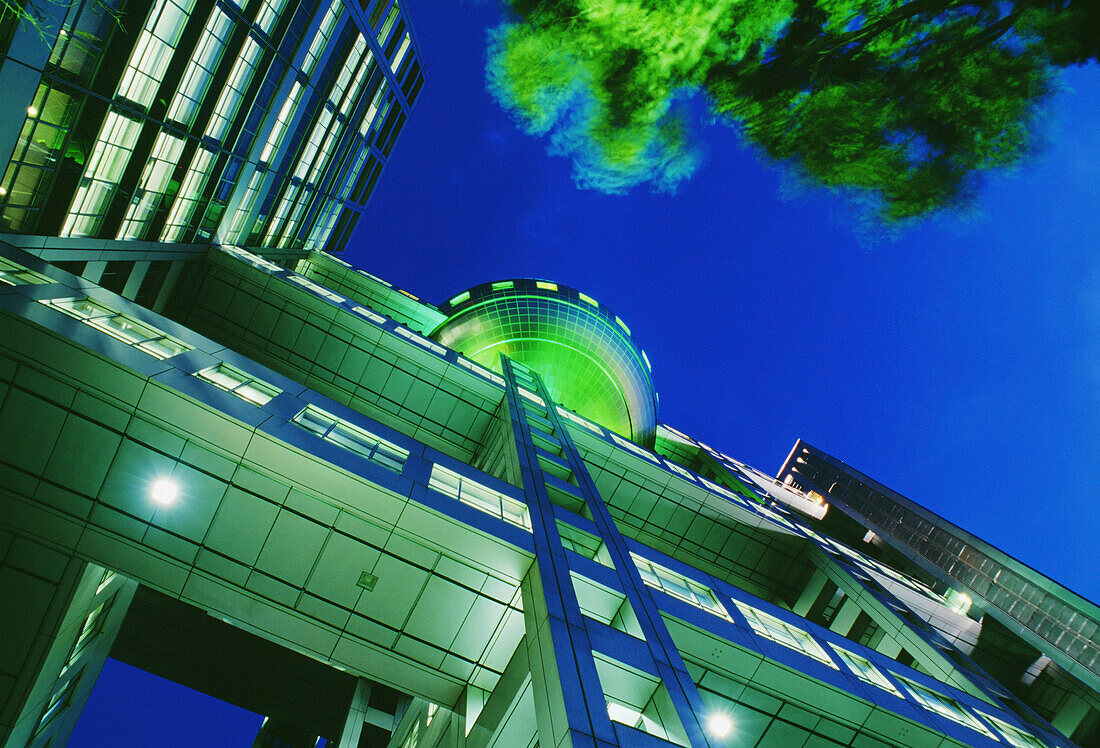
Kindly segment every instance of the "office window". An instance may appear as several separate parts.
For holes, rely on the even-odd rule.
[[[271,30],[286,4],[286,0],[263,0],[256,19],[256,23],[264,33],[270,36]]]
[[[262,47],[251,35],[246,38],[243,48],[230,73],[223,87],[205,131],[205,135],[216,141],[220,142],[225,136],[239,107],[261,57]]]
[[[149,14],[119,84],[116,95],[146,108],[150,106],[159,88],[196,0],[157,0]]]
[[[205,369],[194,375],[255,405],[263,405],[282,392],[279,388],[273,386],[225,363],[221,363],[216,366]]]
[[[1046,744],[1031,734],[1000,719],[979,711],[980,715],[992,724],[1001,735],[1015,748],[1047,748]]]
[[[631,556],[639,571],[643,581],[646,585],[656,588],[717,616],[732,620],[724,607],[718,600],[712,590],[685,577],[671,570],[632,553]]]
[[[162,130],[158,136],[145,167],[118,234],[118,239],[140,239],[144,237],[156,208],[169,185],[183,151],[185,140]]]
[[[314,282],[302,276],[293,273],[288,276],[288,280],[296,284],[308,289],[325,298],[336,303],[342,303],[346,301],[345,298]]]
[[[429,484],[430,488],[488,514],[530,531],[531,525],[529,514],[525,504],[452,471],[435,464],[432,469]]]
[[[399,335],[417,344],[442,356],[446,354],[447,350],[444,346],[438,344],[411,331],[399,325],[394,331]]]
[[[215,165],[216,153],[201,145],[196,151],[188,170],[181,184],[179,191],[170,211],[159,241],[182,241],[196,206],[202,197],[202,193],[208,178]]]
[[[12,286],[45,284],[53,282],[50,278],[30,270],[16,263],[0,257],[0,284]]]
[[[155,358],[165,359],[193,349],[192,347],[170,336],[151,325],[142,322],[128,315],[117,312],[103,304],[88,298],[57,299],[40,300],[40,302],[83,322]]]
[[[734,600],[736,606],[746,618],[750,626],[758,635],[802,653],[834,668],[839,669],[821,646],[805,631],[766,613]]]
[[[333,0],[315,34],[305,57],[302,68],[304,73],[308,76],[312,75],[315,66],[332,36],[338,21],[344,10],[342,0]]]
[[[912,681],[895,675],[909,692],[922,706],[938,715],[995,739],[994,734],[957,701]]]
[[[302,86],[299,82],[295,81],[287,98],[280,109],[278,116],[261,153],[259,161],[264,164],[270,162],[281,143],[303,90]]]
[[[61,236],[91,236],[97,232],[102,221],[103,214],[129,161],[143,124],[112,109],[106,116],[67,215],[61,232]]]
[[[292,420],[295,424],[348,451],[359,455],[379,465],[397,472],[401,471],[410,452],[344,420],[310,404]]]
[[[206,25],[183,75],[179,86],[169,106],[166,118],[179,123],[189,128],[193,124],[207,90],[227,45],[233,26],[230,17],[219,8],[215,7],[208,19]]]
[[[830,647],[836,652],[851,672],[861,680],[903,698],[902,694],[876,666],[869,660],[830,643]]]

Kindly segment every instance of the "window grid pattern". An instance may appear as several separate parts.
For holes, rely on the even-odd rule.
[[[85,297],[75,298],[40,300],[40,302],[101,331],[149,355],[161,360],[192,350],[192,347],[172,337],[153,326],[142,322],[130,316],[116,311],[101,303]]]
[[[725,608],[719,601],[711,589],[669,569],[632,553],[631,556],[638,569],[643,581],[647,585],[663,591],[696,607],[728,620],[732,620]]]
[[[168,187],[183,151],[185,143],[184,139],[172,135],[162,130],[158,136],[143,172],[136,192],[128,207],[126,215],[118,233],[118,239],[143,239],[157,206]]]
[[[4,258],[0,257],[0,283],[11,286],[34,285],[52,283],[51,279]]]
[[[531,522],[527,506],[521,502],[434,463],[429,482],[429,487],[447,496],[523,529],[531,531]]]
[[[163,79],[194,5],[194,0],[157,0],[147,18],[146,23],[136,43],[116,92],[116,97],[125,99],[147,109],[152,103]]]
[[[189,128],[194,122],[218,65],[221,60],[230,36],[233,25],[230,17],[216,6],[209,16],[203,32],[182,77],[180,85],[169,106],[166,118]]]
[[[206,129],[205,136],[219,142],[223,140],[242,101],[251,81],[262,54],[262,47],[250,34],[246,39],[243,48],[224,85]]]
[[[758,635],[806,655],[835,669],[840,669],[810,634],[799,628],[745,604],[735,601],[736,606],[745,617],[753,631]]]
[[[304,409],[294,417],[293,423],[343,449],[363,457],[376,464],[399,473],[403,468],[409,452],[343,419],[311,405]]]
[[[103,214],[130,159],[142,126],[140,121],[127,117],[112,108],[105,118],[61,231],[61,236],[91,236],[97,232],[102,222]]]
[[[955,700],[907,679],[898,677],[906,689],[923,707],[938,715],[995,739],[994,734],[973,715]]]
[[[195,373],[196,376],[248,402],[258,406],[263,406],[282,391],[278,388],[224,363],[216,365]]]
[[[202,198],[202,191],[215,165],[216,153],[205,146],[200,146],[193,157],[187,173],[181,184],[177,198],[173,203],[164,228],[159,241],[178,241],[182,240],[195,209]]]
[[[332,0],[320,25],[312,40],[302,65],[302,69],[306,76],[311,76],[318,61],[323,51],[330,39],[344,10],[342,0]]]
[[[861,680],[904,699],[904,697],[898,688],[869,660],[830,643],[830,646],[854,675]]]
[[[980,711],[977,712],[995,728],[1013,748],[1048,748],[1046,744],[1031,734],[1004,721]]]

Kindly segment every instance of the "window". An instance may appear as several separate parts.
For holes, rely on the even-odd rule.
[[[598,435],[603,435],[603,431],[597,426],[560,406],[557,406],[558,413],[565,418]]]
[[[648,451],[627,440],[620,437],[613,432],[608,431],[610,437],[616,444],[638,456],[655,463],[659,463],[657,457]]]
[[[983,712],[978,712],[981,716],[991,723],[1014,748],[1047,748],[1046,744],[1041,741],[1031,734],[1004,721]]]
[[[249,85],[262,53],[262,47],[253,37],[249,36],[223,87],[205,131],[206,136],[220,142],[225,136]]]
[[[459,365],[484,378],[495,383],[500,386],[504,386],[504,380],[500,376],[489,370],[459,355],[457,361]]]
[[[291,117],[296,107],[303,90],[302,86],[299,82],[295,81],[287,98],[280,109],[277,120],[270,133],[259,159],[261,163],[268,163],[280,145],[287,129]]]
[[[715,615],[732,620],[724,607],[718,600],[712,590],[675,572],[632,553],[631,556],[637,567],[644,583]]]
[[[314,406],[310,405],[295,416],[293,423],[346,450],[359,455],[381,466],[397,472],[402,470],[409,453],[408,451],[346,421]]]
[[[117,235],[118,239],[139,239],[143,238],[156,208],[169,185],[172,176],[183,152],[185,141],[162,130],[158,136],[142,174],[139,185],[129,206],[124,220]]]
[[[442,356],[446,354],[447,348],[421,336],[399,325],[395,330],[397,334],[409,340]]]
[[[896,676],[917,701],[927,709],[943,717],[993,738],[993,733],[980,722],[957,701],[932,690],[910,680]]]
[[[61,232],[61,236],[92,236],[98,231],[103,214],[128,163],[142,128],[141,122],[122,115],[118,111],[110,110],[105,118],[70,207]]]
[[[27,269],[20,265],[0,257],[0,284],[14,286],[44,284],[54,282],[45,276]]]
[[[342,0],[333,0],[326,13],[311,43],[302,66],[303,71],[307,76],[311,75],[316,64],[324,48],[328,42],[343,10]]]
[[[735,604],[744,616],[755,633],[765,638],[800,652],[833,668],[839,669],[821,646],[806,632],[775,617],[739,602],[735,601]]]
[[[169,107],[166,118],[188,127],[194,124],[195,118],[226,47],[233,25],[230,17],[219,8],[215,8],[210,15]]]
[[[288,280],[294,283],[310,290],[326,299],[335,303],[342,303],[346,301],[345,298],[302,276],[293,273],[288,276]]]
[[[451,498],[456,499],[474,508],[529,531],[531,530],[531,523],[527,507],[524,503],[485,486],[436,464],[432,468],[429,487]]]
[[[830,643],[830,647],[836,652],[851,671],[855,675],[861,680],[903,698],[901,693],[877,667],[869,660]]]
[[[126,69],[123,74],[116,93],[117,97],[123,98],[147,108],[151,105],[159,88],[194,4],[194,0],[183,0],[178,4],[172,0],[157,0],[148,16],[145,25],[135,45]]]
[[[255,405],[263,405],[279,394],[281,390],[249,375],[225,363],[221,363],[216,366],[197,372],[196,376]]]
[[[128,315],[117,312],[98,302],[87,298],[58,299],[40,300],[40,302],[102,331],[109,335],[158,359],[165,359],[192,350],[192,347],[164,333],[151,325],[146,324]]]
[[[172,206],[159,241],[173,242],[182,240],[195,208],[200,201],[207,179],[215,164],[216,154],[205,146],[200,146],[196,151],[189,168],[182,182],[176,199]]]

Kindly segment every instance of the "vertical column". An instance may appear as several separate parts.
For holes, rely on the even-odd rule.
[[[572,582],[568,563],[553,513],[553,506],[541,471],[528,417],[517,386],[511,362],[503,358],[508,406],[534,538],[535,560],[522,584],[527,653],[531,672],[540,746],[557,748],[569,746],[610,746],[618,744],[596,668],[587,631]]]
[[[73,729],[107,657],[138,583],[97,566],[62,554],[25,537],[9,536],[6,542],[0,539],[0,600],[7,603],[0,618],[0,684],[0,746],[27,746],[64,745]]]
[[[701,698],[627,547],[558,414],[547,391],[536,375],[505,358],[502,366],[508,386],[508,397],[529,507],[533,496],[541,504],[541,532],[536,528],[536,561],[540,541],[549,549],[560,589],[546,590],[544,565],[539,563],[531,569],[543,576],[524,581],[525,618],[528,607],[528,593],[538,603],[538,583],[542,581],[547,603],[566,586],[574,605],[576,599],[546,487],[549,477],[541,470],[540,456],[548,465],[566,466],[575,483],[552,479],[556,492],[568,498],[575,493],[583,509],[587,509],[606,547],[622,589],[639,622],[652,661],[690,743],[697,746],[709,746],[700,717],[704,712]],[[520,381],[536,395],[542,406],[520,392],[518,388]],[[538,435],[543,444],[538,444],[532,436],[531,423],[545,432]],[[528,624],[528,642],[543,631]],[[532,671],[537,686],[536,653],[531,651]],[[594,662],[586,645],[585,662]],[[586,702],[592,704],[595,696],[585,693]],[[548,444],[557,454],[545,452]],[[562,554],[560,562],[554,554]]]

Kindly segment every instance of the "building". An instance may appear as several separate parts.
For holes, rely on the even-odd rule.
[[[436,307],[327,253],[312,251],[290,268],[233,245],[213,245],[187,264],[157,312],[4,242],[0,330],[0,559],[4,745],[62,744],[108,654],[269,716],[256,744],[371,746],[691,745],[696,746],[1062,746],[1095,744],[1097,711],[1088,660],[1041,624],[1030,634],[957,570],[947,579],[924,547],[906,554],[901,531],[852,499],[853,480],[888,495],[873,483],[799,444],[779,481],[657,421],[648,360],[623,320],[588,295],[547,281],[509,280],[475,286]],[[1066,630],[1092,635],[1074,618]]]
[[[65,743],[108,655],[268,716],[256,745],[425,746],[1015,746],[1088,746],[1098,740],[1096,607],[819,451],[799,443],[778,480],[660,422],[648,359],[623,320],[587,294],[543,279],[483,283],[435,306],[339,259],[424,79],[413,37],[398,1],[85,0],[71,4],[30,3],[52,34],[7,20],[0,30],[0,85],[19,116],[0,119],[0,154],[10,154],[0,184],[0,665],[0,745],[54,747]]]
[[[0,120],[0,156],[6,165],[0,180],[0,228],[9,241],[150,308],[174,281],[181,262],[199,255],[213,242],[260,247],[287,263],[311,248],[340,253],[355,226],[425,79],[409,25],[397,0],[306,0],[77,0],[59,3],[29,0],[15,4],[42,24],[17,23],[6,5],[0,32],[0,81],[4,104],[16,112]]]

